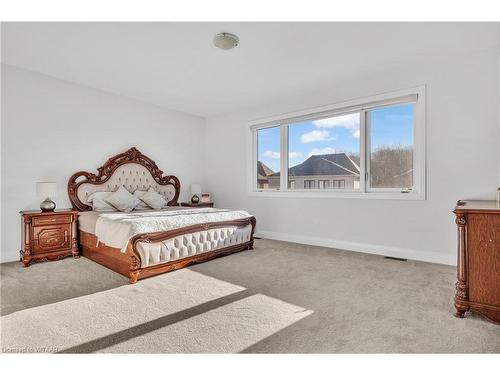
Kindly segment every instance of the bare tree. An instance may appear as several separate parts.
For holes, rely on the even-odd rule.
[[[399,145],[395,146],[382,146],[371,152],[370,170],[371,178],[371,186],[377,188],[411,188],[413,185],[413,148],[410,146],[404,146]]]
[[[347,155],[359,168],[360,164],[360,157],[359,153],[355,152],[351,152],[349,151],[345,153],[347,154]]]

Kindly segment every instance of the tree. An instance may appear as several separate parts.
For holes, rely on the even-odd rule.
[[[383,146],[371,152],[370,172],[371,176],[371,187],[378,188],[411,188],[413,185],[413,148],[410,146],[404,146],[399,145],[395,146]]]

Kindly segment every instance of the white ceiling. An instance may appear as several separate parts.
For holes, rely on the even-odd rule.
[[[2,61],[6,63],[168,108],[206,117],[264,103],[291,94],[310,91],[363,75],[382,70],[426,56],[436,56],[490,47],[498,43],[497,23],[405,23],[133,23],[2,23]],[[224,30],[240,36],[240,45],[233,50],[225,51],[215,48],[212,43],[213,35]]]

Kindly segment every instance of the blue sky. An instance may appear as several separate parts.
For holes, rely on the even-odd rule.
[[[358,113],[323,119],[292,124],[289,128],[289,165],[293,166],[301,163],[311,155],[332,153],[345,151],[359,153],[360,149],[359,140],[359,129],[360,117]],[[372,150],[385,145],[411,145],[413,141],[413,104],[406,104],[397,106],[378,109],[370,111],[372,132],[371,139]],[[280,132],[279,127],[262,129],[258,131],[258,159],[275,171],[279,171],[280,161],[279,153],[280,147]]]
[[[414,104],[406,104],[397,106],[378,109],[371,111],[371,147],[373,151],[380,146],[391,145],[400,145],[404,146],[409,145],[413,145],[413,120]]]

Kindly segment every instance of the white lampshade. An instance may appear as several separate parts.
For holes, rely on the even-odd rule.
[[[202,190],[201,189],[201,185],[199,184],[192,184],[190,188],[191,190],[191,195],[201,195]]]
[[[37,182],[36,185],[36,189],[38,198],[42,199],[55,197],[57,192],[57,186],[56,182]]]

